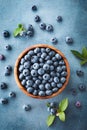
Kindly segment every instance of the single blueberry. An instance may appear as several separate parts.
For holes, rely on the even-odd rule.
[[[39,85],[41,82],[41,80],[37,79],[35,82],[35,84]]]
[[[7,89],[7,84],[5,82],[1,82],[0,87],[2,89]]]
[[[28,53],[28,55],[32,56],[34,53],[33,49],[32,51],[31,49]]]
[[[38,95],[38,91],[36,90],[34,90],[33,95],[37,96]]]
[[[42,53],[47,51],[46,50],[45,48],[41,48],[41,51]]]
[[[40,84],[39,87],[40,90],[44,91],[45,90],[45,86],[42,84]]]
[[[20,71],[18,72],[22,72],[24,70],[24,66],[22,65],[20,65],[18,70]]]
[[[62,22],[62,16],[57,16],[56,20],[58,21],[56,22]]]
[[[53,91],[52,93],[52,90],[46,90],[46,95],[48,96],[52,95]]]
[[[39,64],[38,63],[34,63],[33,66],[33,67],[36,71],[39,67]]]
[[[25,59],[23,57],[20,62],[22,65],[25,63]]]
[[[5,70],[5,76],[9,76],[11,74],[11,70],[10,72],[7,68],[7,70]]]
[[[52,64],[56,67],[57,67],[59,63],[57,62],[59,61],[56,61]]]
[[[43,91],[39,91],[38,95],[41,96],[45,96],[45,92]]]
[[[41,23],[40,25],[40,29],[45,30],[46,28],[46,24],[45,23]]]
[[[60,72],[62,71],[62,67],[60,66],[57,67],[57,72],[61,73]]]
[[[61,77],[60,79],[61,83],[63,83],[67,80],[66,79],[65,77]]]
[[[55,44],[58,42],[57,38],[55,37],[54,36],[51,40],[52,43]]]
[[[39,64],[42,69],[44,64],[44,63],[41,63]]]
[[[16,93],[12,91],[12,92],[9,93],[9,97],[16,97]]]
[[[24,77],[23,73],[20,73],[19,75],[19,79],[22,80]]]
[[[53,63],[52,60],[47,60],[47,62],[46,63],[50,65]]]
[[[31,62],[27,61],[24,63],[24,68],[27,69],[29,68],[31,64],[29,63]]]
[[[57,60],[55,56],[53,56],[52,59],[52,61],[56,62],[55,61]]]
[[[51,57],[55,56],[55,52],[54,51],[50,51],[49,54],[50,58]]]
[[[46,48],[46,52],[48,53],[52,50],[50,48]]]
[[[29,80],[25,83],[29,86],[32,86],[33,85],[33,81],[31,80]]]
[[[67,44],[72,44],[73,43],[73,39],[71,37],[67,36],[65,40]]]
[[[46,61],[49,60],[51,59],[49,58],[51,58],[48,54],[45,59]]]
[[[49,23],[46,27],[46,30],[49,32],[53,31],[53,26],[50,24]]]
[[[39,75],[43,75],[45,72],[43,68],[39,68],[41,69],[38,69],[38,73]]]
[[[51,108],[55,108],[56,104],[55,102],[51,102],[50,105]]]
[[[80,109],[81,105],[80,101],[76,101],[75,105],[78,109],[79,107]]]
[[[25,105],[27,104],[23,105],[23,109],[26,111],[30,111],[31,110],[31,106],[28,104],[29,105]]]
[[[50,113],[52,115],[56,115],[56,111],[57,112],[55,108],[51,108]]]
[[[52,65],[50,65],[50,71],[53,71],[54,70],[54,66]]]
[[[58,90],[57,86],[56,88],[53,88],[52,90],[53,92],[57,92]]]
[[[6,38],[10,37],[10,35],[9,31],[5,30],[3,32],[3,36]]]
[[[51,77],[54,77],[56,75],[55,71],[51,71],[50,73]]]
[[[35,5],[33,5],[32,8],[33,11],[37,11],[37,6]]]
[[[4,60],[5,58],[6,57],[2,54],[0,54],[0,60]]]
[[[78,86],[79,90],[81,91],[85,91],[86,89],[86,85],[84,83],[80,83]]]
[[[21,82],[21,83],[24,87],[26,83],[26,80],[24,78]]]
[[[45,80],[49,80],[50,79],[50,75],[46,73],[43,75],[43,79]]]
[[[64,71],[66,71],[66,66],[64,64],[62,67],[63,72]]]
[[[83,76],[84,74],[85,73],[81,70],[76,70],[77,77],[78,76]]]
[[[38,62],[38,60],[39,60],[37,56],[35,56],[35,55],[31,57],[31,62],[34,63]]]
[[[56,75],[59,79],[60,76],[60,73],[57,72]]]
[[[27,31],[21,31],[20,34],[21,37],[26,37],[27,35]]]
[[[46,83],[45,86],[46,89],[49,90],[52,88],[50,84],[48,83]]]
[[[33,27],[30,23],[28,26],[28,30],[27,28],[28,31],[33,31]]]
[[[43,67],[43,69],[47,71],[48,69],[49,71],[50,66],[48,64],[44,64]]]
[[[31,70],[31,75],[35,77],[36,75],[37,77],[37,70]]]
[[[64,70],[61,74],[61,76],[67,77],[65,76],[67,76],[67,72],[65,71]]]
[[[32,37],[34,34],[34,32],[32,31],[27,31],[27,35],[28,37]]]
[[[62,83],[58,83],[57,86],[59,88],[60,88],[64,85]]]
[[[39,58],[39,62],[42,63],[44,62],[44,59],[43,58]]]
[[[11,50],[11,46],[10,45],[6,45],[5,48],[7,50]]]
[[[54,77],[54,82],[57,83],[59,82],[59,78],[58,77]]]
[[[47,54],[48,53],[43,52],[41,55],[41,58],[44,58],[42,59],[46,58]]]
[[[40,59],[41,55],[41,52],[37,53],[37,55]]]
[[[51,85],[54,89],[56,87],[56,83],[55,82],[51,82]]]
[[[33,93],[34,89],[35,88],[29,87],[27,88],[27,92],[32,93]]]
[[[1,98],[0,101],[1,104],[8,104],[8,99],[6,98]]]
[[[37,48],[34,49],[34,53],[36,54],[40,53],[41,49],[37,47]]]
[[[23,71],[23,75],[26,76],[30,75],[29,74],[29,70],[28,69],[24,69]]]
[[[5,68],[5,70],[9,70],[11,73],[12,69],[11,65],[7,65]]]
[[[62,59],[60,62],[59,60],[59,65],[65,65],[65,63]]]
[[[36,15],[34,19],[35,22],[40,22],[41,21],[40,16]]]
[[[55,57],[59,60],[62,58],[59,54],[56,54]]]

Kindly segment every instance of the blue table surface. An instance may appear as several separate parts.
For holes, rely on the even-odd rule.
[[[78,84],[81,83],[85,83],[87,87],[87,64],[83,67],[80,66],[79,62],[80,62],[77,58],[72,55],[70,51],[71,49],[75,49],[79,51],[81,51],[83,46],[87,46],[87,0],[48,0],[50,1],[44,0],[9,0],[0,0],[0,53],[4,54],[6,56],[6,60],[1,62],[0,63],[0,82],[5,82],[9,85],[7,90],[0,90],[0,98],[5,97],[9,98],[8,97],[9,92],[11,91],[15,91],[17,95],[15,99],[9,99],[9,104],[7,105],[1,105],[0,103],[0,130],[53,130],[87,130],[87,92],[80,92],[78,89]],[[69,83],[64,91],[59,95],[51,99],[43,100],[39,100],[29,97],[22,92],[18,87],[15,81],[13,72],[11,76],[4,76],[4,69],[6,65],[10,64],[14,69],[14,65],[17,58],[20,53],[26,48],[32,45],[40,43],[41,44],[45,43],[46,44],[52,45],[53,44],[49,41],[53,37],[57,37],[58,39],[58,44],[53,46],[55,46],[55,47],[63,52],[67,58],[69,62],[71,70],[71,74]],[[50,102],[53,101],[59,102],[60,101],[67,96],[69,100],[69,106],[66,112],[66,120],[64,123],[62,122],[57,118],[54,123],[51,127],[47,127],[46,123],[46,119],[48,115],[47,109],[45,104],[48,100]],[[23,23],[27,28],[28,24],[32,24],[35,30],[35,36],[29,39],[23,38],[14,38],[12,34],[18,23]],[[34,18],[35,14],[40,16],[42,21],[46,23],[52,24],[54,27],[54,31],[53,33],[49,33],[45,31],[43,33],[43,31],[39,29],[39,24],[34,22]],[[65,42],[65,38],[66,36],[70,36],[74,39],[74,43],[71,45],[67,45]],[[11,33],[11,37],[7,39],[5,39],[2,35],[3,30],[7,29]],[[22,107],[25,104],[30,104],[32,108],[33,109],[29,112],[24,111]],[[77,69],[80,69],[84,71],[84,75],[83,77],[79,77],[75,74]],[[77,109],[74,105],[75,101],[77,101],[78,99],[81,103],[82,107],[81,109]],[[77,92],[77,96],[73,96],[70,91],[71,86],[72,87],[76,88]],[[63,18],[63,22],[61,23],[57,23],[56,18],[60,14]],[[31,7],[35,4],[36,4],[38,8],[38,11],[34,12],[31,11]],[[9,44],[13,47],[11,51],[6,51],[5,49],[5,45],[6,45]]]

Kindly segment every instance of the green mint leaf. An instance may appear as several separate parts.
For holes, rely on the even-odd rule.
[[[18,28],[23,28],[23,25],[22,24],[18,24]]]
[[[46,122],[48,127],[52,125],[54,121],[56,116],[54,115],[49,115]]]
[[[82,56],[87,59],[87,48],[85,47],[83,47],[82,52]]]
[[[79,63],[82,65],[83,65],[87,63],[87,60],[84,60]]]
[[[66,98],[62,100],[59,104],[59,108],[57,109],[60,109],[58,110],[62,112],[66,110],[68,106],[68,98]]]
[[[50,107],[50,103],[46,103],[46,106],[49,107]]]
[[[84,60],[84,58],[81,53],[75,50],[71,50],[72,53],[77,57],[82,60]]]
[[[60,112],[59,115],[59,119],[64,122],[65,120],[65,113],[64,112]]]

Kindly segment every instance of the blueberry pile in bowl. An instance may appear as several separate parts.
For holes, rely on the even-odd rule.
[[[62,52],[51,46],[43,44],[36,44],[38,45],[34,45],[24,50],[19,56],[16,62],[14,69],[14,73],[16,81],[18,85],[24,93],[31,97],[36,98],[42,99],[51,98],[55,96],[56,96],[63,91],[67,84],[69,80],[70,74],[70,70],[69,65],[67,60],[63,54]]]

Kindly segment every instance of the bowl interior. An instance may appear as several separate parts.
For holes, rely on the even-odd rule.
[[[34,45],[24,50],[19,56],[16,61],[14,69],[14,74],[16,82],[20,89],[27,95],[34,98],[41,99],[46,99],[54,97],[61,93],[65,88],[67,85],[69,80],[70,74],[70,69],[68,61],[64,55],[61,51],[57,49],[52,46],[44,44],[36,44],[38,45]],[[31,94],[28,92],[27,91],[21,84],[21,83],[18,77],[19,74],[18,73],[19,64],[22,57],[29,51],[37,47],[39,47],[43,48],[41,47],[45,48],[49,48],[53,50],[57,53],[61,55],[66,65],[67,71],[68,74],[67,74],[65,83],[63,84],[62,88],[61,88],[56,92],[49,96],[35,96],[32,94]]]

